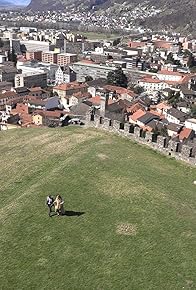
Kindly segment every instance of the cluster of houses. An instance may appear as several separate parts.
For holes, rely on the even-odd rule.
[[[36,42],[37,48],[35,48],[35,43],[30,40],[26,40],[27,51],[22,56],[18,53],[16,66],[13,61],[9,61],[6,55],[5,46],[2,47],[2,55],[0,55],[0,131],[15,127],[65,126],[74,123],[85,123],[85,117],[90,112],[124,123],[132,124],[141,128],[145,131],[153,132],[181,142],[194,141],[196,129],[196,74],[193,69],[196,65],[195,55],[196,49],[196,41],[184,38],[155,35],[149,37],[141,37],[137,39],[132,39],[126,44],[117,42],[114,47],[110,44],[99,43],[85,51],[85,42],[75,40],[65,43],[63,36],[58,52],[49,48],[47,43],[42,41]],[[125,87],[117,86],[113,83],[109,83],[107,77],[109,73],[113,73],[118,67],[127,77],[129,83]],[[54,75],[57,81],[52,84],[48,84],[48,80]],[[79,47],[78,44],[82,44],[79,51],[73,54],[74,46]],[[17,41],[11,40],[11,44],[16,45]],[[28,55],[31,59],[30,65],[27,59]],[[66,52],[66,48],[71,50]]]
[[[144,93],[137,94],[132,90],[117,86],[112,85],[108,85],[106,79],[100,78],[83,83],[75,82],[58,85],[52,88],[45,90],[40,87],[29,88],[19,88],[6,92],[0,94],[0,129],[4,130],[15,127],[32,127],[49,126],[53,127],[58,126],[68,125],[71,119],[83,121],[85,124],[85,116],[91,111],[111,119],[136,125],[146,131],[152,132],[156,132],[161,135],[183,142],[194,140],[196,129],[196,120],[190,107],[195,103],[196,91],[185,89],[180,90],[180,99],[174,106],[168,102],[167,94],[160,96],[159,100],[155,102],[154,100]]]

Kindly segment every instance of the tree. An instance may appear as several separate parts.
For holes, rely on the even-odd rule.
[[[128,81],[127,77],[124,73],[122,69],[123,68],[118,68],[114,71],[110,71],[108,74],[107,79],[108,84],[119,86],[127,88]]]
[[[193,105],[191,109],[191,116],[195,118],[196,116],[196,105]]]
[[[169,63],[171,64],[175,63],[174,62],[173,54],[170,52],[167,56],[166,64],[170,64]]]
[[[14,62],[15,66],[17,62],[17,54],[16,56],[14,48],[11,52],[9,49],[8,54],[8,61]]]
[[[90,76],[88,75],[86,76],[85,77],[85,82],[88,82],[93,80],[94,79]]]
[[[139,95],[140,94],[144,92],[144,88],[140,86],[134,86],[133,89],[134,93]]]
[[[0,48],[2,48],[4,44],[1,38],[0,40]]]
[[[195,65],[196,67],[196,62],[194,56],[191,54],[190,54],[187,62],[187,66],[190,68],[194,67]]]
[[[115,39],[113,42],[113,46],[117,46],[119,43],[120,45],[121,39],[119,38]]]
[[[169,91],[168,99],[168,103],[174,106],[176,106],[179,101],[181,100],[180,93],[180,92],[171,91],[170,93]]]

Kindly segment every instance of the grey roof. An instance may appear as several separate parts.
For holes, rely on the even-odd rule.
[[[185,96],[188,95],[196,95],[196,92],[184,87],[184,88],[181,89],[181,91]]]
[[[177,133],[181,130],[182,126],[174,123],[169,123],[167,127],[167,129]]]
[[[89,112],[90,107],[88,107],[90,106],[84,103],[80,103],[71,107],[70,112],[71,113],[76,116],[82,116],[86,115],[87,112]]]
[[[190,107],[190,104],[188,102],[184,101],[177,103],[178,108],[179,107],[188,108]]]
[[[186,114],[174,108],[172,108],[168,110],[167,113],[168,114],[176,118],[181,121],[185,121]]]
[[[148,126],[155,130],[155,129],[162,130],[160,129],[164,128],[164,124],[163,123],[153,119],[154,120],[151,120],[148,124],[147,122],[147,126]]]
[[[139,121],[146,125],[151,121],[154,119],[155,120],[159,120],[159,116],[153,114],[149,112],[146,113],[146,114],[139,118],[138,117],[138,121]]]
[[[121,100],[121,99],[117,102],[113,103],[109,105],[108,105],[106,110],[109,112],[114,112],[119,113],[125,111],[127,107],[129,107],[131,104],[132,103],[127,100]]]
[[[48,110],[54,108],[58,108],[60,104],[59,98],[57,97],[51,97],[50,99],[49,97],[46,101],[46,106],[45,104],[46,110]]]
[[[5,73],[17,73],[18,71],[16,67],[10,66],[4,66],[0,67],[0,72]]]
[[[15,88],[16,93],[27,93],[30,91],[25,87],[17,87],[19,88]]]

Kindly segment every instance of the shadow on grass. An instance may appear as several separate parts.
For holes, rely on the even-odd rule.
[[[62,216],[80,216],[84,214],[85,214],[85,212],[81,212],[71,211],[66,211],[62,214],[59,215]],[[57,213],[53,212],[52,212],[50,216],[53,217],[53,216],[57,216]]]
[[[65,211],[63,215],[64,216],[80,216],[84,214],[85,214],[85,212],[81,212],[71,211]]]

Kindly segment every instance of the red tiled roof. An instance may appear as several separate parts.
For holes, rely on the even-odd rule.
[[[91,94],[89,93],[76,92],[78,93],[74,93],[73,96],[79,99],[82,98],[91,98]]]
[[[162,83],[165,81],[162,81],[156,78],[149,77],[145,77],[141,79],[140,78],[140,82],[151,83]]]
[[[97,95],[99,96],[92,97],[87,100],[90,101],[93,105],[98,106],[100,105],[101,97],[102,96]],[[112,104],[115,102],[111,99],[108,100],[108,105]]]
[[[134,104],[126,110],[128,111],[126,112],[134,113],[140,109],[141,109],[144,107],[138,102]]]
[[[184,74],[180,73],[181,72],[177,72],[166,70],[162,70],[157,72],[159,73],[157,74],[167,75],[171,75],[184,77]]]
[[[189,137],[193,131],[192,129],[184,128],[183,128],[179,135],[179,140],[181,140],[181,141],[185,139],[189,138]]]
[[[165,109],[169,109],[172,107],[167,104],[163,102],[162,102],[158,104],[157,103],[156,108],[161,110]]]
[[[134,114],[129,117],[130,119],[136,122],[139,118],[146,114],[146,112],[141,109],[139,109],[139,110],[134,113]]]
[[[32,92],[42,91],[42,88],[40,87],[32,87],[34,88],[29,88],[29,91]]]
[[[134,92],[123,87],[116,86],[112,85],[106,85],[105,84],[104,89],[114,92],[115,90],[117,94],[127,94],[133,97],[137,96],[136,95]]]
[[[68,112],[62,111],[56,111],[58,110],[53,111],[37,110],[35,111],[34,111],[33,115],[40,115],[44,117],[55,118],[60,118],[60,117],[63,112],[64,116],[66,114],[68,114]]]
[[[72,82],[70,83],[65,84],[61,84],[59,85],[54,87],[54,89],[59,90],[65,91],[75,89],[79,89],[88,87],[89,86],[85,83]]]

